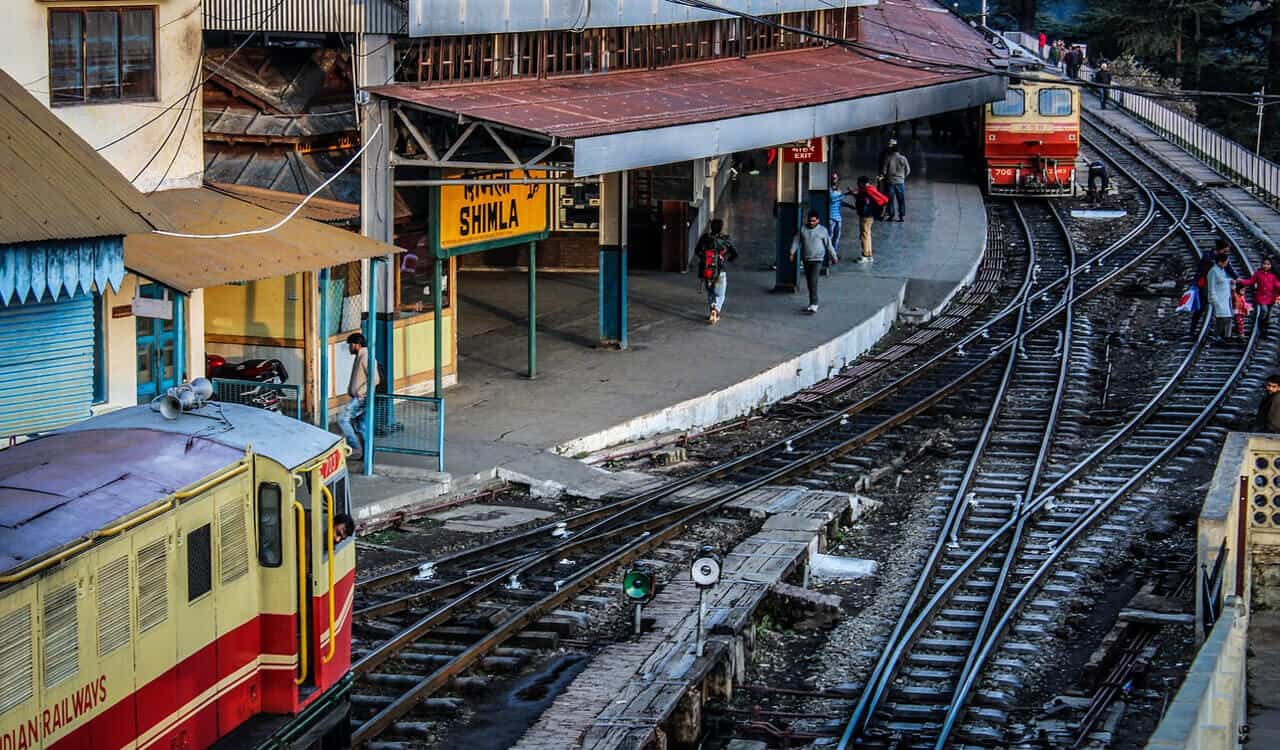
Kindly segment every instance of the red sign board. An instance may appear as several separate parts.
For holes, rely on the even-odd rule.
[[[784,161],[791,163],[820,163],[824,161],[823,138],[814,138],[789,144],[784,147]]]
[[[322,481],[327,479],[335,474],[342,465],[342,450],[334,452],[327,456],[324,462],[320,467],[320,473]]]

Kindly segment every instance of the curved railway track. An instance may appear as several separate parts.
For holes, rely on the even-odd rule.
[[[1036,647],[1022,640],[1015,649],[1004,641],[1017,617],[1024,614],[1023,632],[1035,634],[1055,616],[1069,587],[1046,584],[1056,576],[1067,582],[1080,575],[1074,568],[1096,566],[1098,549],[1071,552],[1117,504],[1198,434],[1222,403],[1249,360],[1256,341],[1256,330],[1244,347],[1206,346],[1207,319],[1193,344],[1178,352],[1181,362],[1135,415],[1103,436],[1095,449],[1051,469],[1052,427],[1045,433],[1035,462],[1018,465],[1007,486],[988,484],[968,499],[957,492],[945,527],[841,737],[840,747],[944,748],[954,741],[992,747],[1004,746],[1009,692],[1020,685],[1023,657]],[[1139,155],[1099,129],[1084,140],[1142,188],[1148,200],[1166,218],[1156,226],[1168,226],[1170,236],[1189,257],[1222,231],[1213,216],[1170,180],[1149,167]],[[996,505],[999,512],[974,511],[963,517],[972,500],[980,506]],[[990,664],[995,668],[982,694],[975,690]],[[1238,262],[1251,266],[1239,245],[1233,243]]]
[[[817,420],[785,438],[698,473],[626,499],[484,545],[424,563],[418,561],[360,582],[355,673],[369,711],[353,735],[357,747],[384,735],[413,734],[410,712],[524,629],[625,564],[644,555],[744,493],[808,471],[879,438],[950,397],[963,393],[985,393],[991,406],[978,450],[954,500],[928,586],[955,589],[958,579],[991,581],[975,587],[994,591],[1027,590],[1028,571],[1017,550],[1042,547],[1043,523],[1076,524],[1059,520],[1069,503],[1046,501],[1046,486],[1061,489],[1080,472],[1044,471],[1068,389],[1070,362],[1076,357],[1074,309],[1155,254],[1183,231],[1190,207],[1177,216],[1166,207],[1171,196],[1150,193],[1142,216],[1127,233],[1090,257],[1077,258],[1069,241],[1057,253],[1035,254],[1024,266],[1023,283],[1008,305],[973,325],[968,333],[870,396]],[[972,683],[1008,621],[997,597],[985,599],[964,649],[965,657],[950,679],[958,685]],[[469,618],[490,623],[479,638],[451,649],[424,653],[420,646],[440,627]],[[1049,227],[1065,239],[1066,227],[1047,204],[1025,204],[1028,250]],[[666,502],[679,491],[713,479],[732,485],[695,502],[673,508]],[[578,561],[572,572],[557,578],[556,564],[570,554]],[[942,707],[958,715],[967,700],[958,692]],[[1017,471],[1000,471],[996,459],[1017,462]],[[990,502],[969,503],[979,493],[999,496]]]

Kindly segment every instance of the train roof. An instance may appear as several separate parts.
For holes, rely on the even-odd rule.
[[[338,436],[285,417],[254,408],[232,404],[214,404],[167,421],[148,406],[134,407],[103,415],[0,452],[0,573],[7,573],[103,529],[239,460],[250,443],[256,451],[291,469],[327,451],[338,442]]]

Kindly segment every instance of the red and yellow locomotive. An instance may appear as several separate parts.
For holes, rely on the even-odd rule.
[[[350,651],[355,559],[354,541],[333,539],[334,520],[350,506],[342,440],[324,431],[262,410],[231,404],[210,404],[168,420],[146,405],[118,411],[0,452],[0,750],[136,750],[192,748],[336,748],[349,746]]]
[[[988,193],[993,195],[1038,196],[1071,196],[1074,192],[1077,156],[1079,152],[1080,104],[1078,87],[1047,81],[1036,82],[1013,79],[1008,87],[1005,99],[988,104],[984,109],[984,155],[986,164]]]

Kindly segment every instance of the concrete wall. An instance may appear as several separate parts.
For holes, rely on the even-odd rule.
[[[1237,727],[1245,721],[1245,672],[1248,624],[1248,613],[1231,603],[1218,621],[1192,664],[1186,679],[1167,709],[1164,717],[1146,746],[1147,750],[1224,750],[1237,747]]]
[[[135,405],[137,401],[137,318],[131,315],[119,318],[112,318],[112,308],[129,305],[137,292],[138,277],[127,273],[118,293],[108,290],[103,296],[103,312],[104,355],[106,374],[106,402],[93,407],[95,414]],[[204,293],[197,289],[187,302],[187,362],[186,371],[190,377],[204,375]]]
[[[234,285],[211,287],[206,292],[205,318],[207,334],[214,337],[233,337],[253,339],[268,339],[273,341],[246,341],[241,343],[301,346],[303,336],[302,311],[302,277],[296,274],[286,277],[276,277]]]
[[[54,107],[53,112],[96,149],[160,115],[156,121],[101,153],[129,179],[141,174],[133,183],[142,190],[200,186],[203,172],[202,103],[198,91],[183,103],[201,63],[201,0],[169,0],[146,2],[121,0],[109,6],[148,6],[156,8],[157,42],[157,98],[153,101]],[[49,104],[48,10],[59,8],[85,8],[104,3],[24,0],[5,0],[3,21],[0,25],[0,66],[43,103]],[[175,102],[180,102],[166,113],[161,110]],[[165,143],[172,127],[177,129]],[[193,114],[186,105],[197,107]]]

